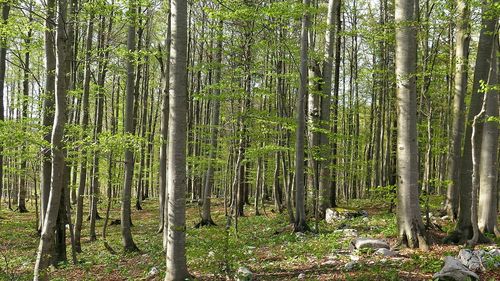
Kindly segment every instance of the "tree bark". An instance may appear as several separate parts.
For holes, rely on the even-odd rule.
[[[294,229],[295,232],[301,232],[308,231],[309,228],[306,222],[305,207],[304,167],[304,150],[305,128],[305,99],[307,98],[308,90],[308,37],[308,31],[310,22],[308,10],[310,5],[310,0],[303,0],[304,10],[302,20],[300,56],[300,83],[297,101],[297,122],[295,151],[296,155],[295,163],[296,203],[296,209]]]
[[[126,98],[124,121],[125,132],[130,138],[135,134],[134,124],[134,86],[135,74],[134,76],[135,60],[133,54],[135,53],[136,43],[137,6],[138,5],[136,0],[130,0],[128,9],[129,9],[130,22],[129,22],[127,38],[127,48],[129,52],[129,56],[127,62]],[[133,240],[131,230],[131,193],[133,181],[134,167],[134,155],[132,149],[127,146],[125,152],[125,166],[124,185],[122,193],[121,220],[121,225],[122,241],[125,251],[139,251]]]
[[[415,0],[396,0],[396,68],[397,90],[397,110],[398,114],[397,123],[397,149],[398,201],[398,211],[397,215],[399,232],[399,237],[404,245],[413,248],[419,247],[425,250],[427,249],[427,239],[419,204],[419,196],[418,179],[419,175],[418,158],[416,100],[416,69],[417,49],[416,10]]]
[[[456,30],[456,39],[455,58],[456,62],[455,71],[455,89],[453,99],[453,109],[452,142],[448,161],[447,178],[450,181],[448,185],[446,197],[446,208],[449,215],[453,220],[456,220],[458,213],[459,197],[460,177],[459,178],[461,151],[464,125],[465,115],[465,105],[464,101],[467,90],[468,64],[468,60],[470,39],[470,28],[469,19],[470,15],[468,1],[460,0],[458,3],[457,8],[459,15],[457,19]]]
[[[71,39],[69,29],[71,28],[68,24],[68,4],[67,0],[58,0],[58,11],[56,41],[57,64],[56,75],[55,104],[54,126],[53,127],[51,140],[52,148],[52,173],[50,192],[46,214],[44,219],[34,272],[34,280],[44,280],[48,279],[45,270],[53,259],[54,233],[56,222],[58,216],[64,179],[65,163],[63,137],[67,117],[66,114],[66,95],[68,88],[67,77],[70,73],[71,53]]]
[[[492,41],[494,45],[492,49],[490,61],[490,70],[488,82],[488,86],[491,87],[486,93],[485,104],[486,102],[485,115],[486,113],[482,136],[479,169],[480,188],[478,209],[479,207],[478,216],[479,214],[478,225],[479,230],[483,233],[490,233],[500,235],[497,223],[497,204],[498,188],[497,184],[498,170],[498,143],[499,129],[498,118],[499,114],[498,101],[498,90],[494,88],[498,81],[498,63],[497,59],[498,41],[498,34],[496,34],[496,39]]]
[[[6,68],[7,42],[7,38],[4,37],[0,38],[1,42],[0,53],[0,122],[4,122],[4,102],[5,82]],[[3,168],[4,164],[3,151],[3,146],[0,146],[0,201],[3,194]],[[7,23],[10,11],[10,6],[8,1],[5,1],[2,5],[2,25],[6,25]]]
[[[456,229],[446,240],[447,242],[462,243],[470,239],[473,234],[473,228],[471,220],[471,213],[472,171],[472,146],[471,139],[473,118],[480,112],[483,95],[481,88],[481,81],[487,81],[489,69],[489,61],[493,44],[495,29],[498,18],[487,15],[488,5],[499,2],[496,0],[491,3],[487,2],[483,2],[482,19],[482,26],[479,39],[474,75],[472,93],[468,115],[468,122],[466,123],[465,140],[460,165],[460,187],[459,211]],[[482,123],[478,123],[476,134],[482,135]],[[477,148],[475,157],[479,159],[480,144],[477,144]],[[477,241],[481,242],[486,241],[481,233]]]
[[[186,59],[187,55],[187,1],[179,0],[171,0],[171,20],[172,43],[170,51],[171,60],[170,87],[169,119],[168,150],[168,206],[168,232],[166,262],[167,269],[165,279],[166,281],[175,280],[183,280],[190,277],[187,269],[185,244],[186,236],[186,206],[185,192],[187,187],[186,180],[186,156],[187,110],[188,106],[187,99],[187,63]]]

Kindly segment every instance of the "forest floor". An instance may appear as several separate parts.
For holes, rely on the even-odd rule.
[[[214,200],[213,218],[217,225],[198,229],[193,227],[199,220],[200,209],[197,204],[188,204],[187,255],[189,271],[199,280],[226,280],[226,276],[233,276],[239,266],[245,266],[254,273],[254,280],[299,280],[323,280],[430,280],[433,274],[442,268],[444,255],[456,256],[461,246],[435,244],[428,253],[417,250],[402,249],[397,257],[381,257],[369,252],[353,254],[349,252],[349,245],[353,238],[334,231],[340,227],[356,229],[359,236],[382,239],[394,246],[397,242],[397,231],[395,215],[388,213],[388,205],[381,200],[357,200],[342,204],[346,207],[367,210],[369,219],[355,218],[333,224],[319,223],[319,234],[311,233],[296,236],[289,225],[286,212],[278,214],[273,211],[271,205],[266,205],[262,216],[255,216],[252,206],[245,209],[247,216],[239,219],[237,237],[232,226],[228,233],[225,228],[226,222],[222,202]],[[165,257],[162,251],[162,235],[158,233],[157,200],[145,200],[142,211],[133,210],[133,237],[141,252],[135,253],[122,253],[119,225],[108,226],[108,242],[119,254],[111,254],[105,249],[101,240],[88,242],[88,222],[84,223],[82,237],[82,253],[78,255],[78,264],[62,264],[51,273],[51,280],[162,280],[165,272]],[[32,206],[29,213],[12,212],[3,205],[0,211],[0,280],[31,280],[39,238],[36,230],[35,213]],[[450,221],[437,219],[443,231],[433,231],[433,235],[439,239],[454,227]],[[481,274],[481,280],[500,280],[500,272],[491,269]],[[431,212],[437,212],[441,198],[431,198]],[[115,201],[110,219],[119,219],[119,207]],[[358,260],[349,271],[344,266],[352,260]],[[103,220],[97,222],[99,239]],[[314,228],[314,220],[310,219],[310,226]],[[72,256],[68,246],[68,259]],[[104,215],[103,205],[99,214]],[[497,248],[500,240],[496,241]]]

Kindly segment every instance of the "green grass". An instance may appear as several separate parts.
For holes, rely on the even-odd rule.
[[[306,280],[425,280],[442,267],[442,258],[446,254],[455,255],[459,250],[457,246],[434,247],[432,251],[426,253],[418,251],[405,250],[401,252],[403,257],[397,260],[382,259],[367,252],[358,254],[360,258],[359,264],[351,271],[344,270],[344,264],[351,261],[347,253],[351,239],[333,231],[341,224],[346,228],[355,228],[360,236],[386,239],[394,246],[397,236],[397,226],[394,214],[387,213],[388,207],[382,202],[375,202],[368,200],[355,200],[349,202],[348,208],[366,208],[370,214],[369,219],[355,218],[331,225],[319,221],[319,233],[308,233],[300,237],[294,234],[288,224],[287,213],[277,214],[267,211],[267,215],[254,216],[252,207],[245,208],[246,217],[239,218],[237,236],[233,226],[226,232],[226,220],[221,202],[216,201],[213,210],[213,218],[217,226],[195,229],[194,225],[199,221],[199,206],[189,204],[187,220],[187,256],[189,271],[199,279],[208,280],[223,280],[227,275],[232,276],[239,266],[246,266],[254,272],[257,280],[279,280],[296,279],[300,273],[306,273]],[[156,267],[161,273],[151,280],[162,280],[165,273],[165,256],[162,249],[162,234],[158,234],[157,201],[152,199],[144,202],[142,211],[133,210],[133,237],[141,252],[137,253],[123,253],[121,245],[120,226],[109,226],[107,240],[118,253],[114,255],[105,250],[100,236],[103,220],[97,221],[98,241],[88,242],[88,221],[83,222],[82,245],[83,253],[78,254],[78,264],[74,265],[70,263],[62,264],[50,274],[53,280],[146,280],[152,267]],[[35,230],[35,217],[33,212],[21,214],[2,208],[0,214],[0,280],[31,280],[34,262],[39,239]],[[436,211],[439,206],[439,198],[431,198],[431,211]],[[112,220],[119,218],[119,207],[115,203],[111,216]],[[314,222],[311,218],[309,226],[314,227]],[[68,259],[72,254],[68,246]],[[102,207],[99,214],[104,215]],[[272,206],[267,206],[266,210],[270,210]],[[444,227],[452,228],[452,224]]]

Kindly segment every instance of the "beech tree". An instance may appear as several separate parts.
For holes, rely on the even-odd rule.
[[[420,247],[427,250],[427,239],[425,229],[422,220],[418,196],[419,195],[418,180],[419,173],[418,162],[416,99],[416,58],[417,54],[416,29],[416,16],[418,7],[413,0],[397,0],[396,5],[396,51],[397,109],[398,113],[397,158],[398,190],[398,209],[397,213],[399,234],[402,243],[412,248]]]
[[[186,234],[185,192],[186,188],[186,134],[187,124],[186,122],[187,106],[186,51],[187,37],[187,2],[180,0],[171,0],[171,31],[172,41],[170,51],[170,62],[171,66],[170,75],[169,105],[168,158],[168,174],[167,178],[168,196],[168,209],[167,216],[168,224],[166,258],[167,273],[164,280],[184,280],[190,276],[187,269],[185,244]]]

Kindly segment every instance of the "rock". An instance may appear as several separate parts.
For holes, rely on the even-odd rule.
[[[438,279],[436,278],[447,280],[462,281],[471,280],[469,279],[475,280],[479,280],[479,276],[470,270],[466,267],[458,260],[448,255],[445,259],[445,263],[442,269],[437,273],[433,275],[433,279]]]
[[[304,240],[305,238],[305,234],[302,232],[295,232],[295,234],[296,238],[300,240]]]
[[[349,262],[344,265],[344,269],[347,271],[349,271],[353,270],[358,263],[357,261],[352,261],[350,262]]]
[[[355,211],[347,209],[337,208],[328,208],[326,211],[325,215],[325,219],[327,223],[333,223],[336,221],[352,218],[361,217],[367,217],[368,213],[364,210]]]
[[[244,267],[239,267],[236,274],[235,279],[237,281],[251,281],[253,277],[253,274],[248,268]]]
[[[368,238],[357,238],[351,242],[351,247],[358,250],[365,249],[371,249],[376,250],[382,248],[390,249],[388,248],[390,248],[389,244],[384,241],[376,239]]]
[[[359,261],[360,259],[360,257],[356,255],[349,255],[349,256],[352,262],[353,261]]]
[[[208,253],[208,257],[214,257],[215,255],[214,251],[209,251]]]
[[[385,257],[391,257],[399,255],[397,253],[397,252],[392,251],[386,248],[380,248],[373,254],[378,255]]]
[[[340,233],[346,236],[348,236],[357,237],[358,235],[357,230],[353,229],[338,229],[333,232],[335,233]]]
[[[148,277],[152,277],[156,276],[159,272],[157,268],[156,267],[152,267],[148,274]]]
[[[301,273],[297,276],[299,277],[297,278],[301,280],[306,278],[306,277],[305,273]]]
[[[459,252],[458,257],[464,266],[473,271],[477,271],[483,269],[481,258],[478,253],[478,251],[472,251],[468,249],[461,249]]]
[[[333,223],[340,218],[337,217],[336,211],[334,209],[330,208],[329,207],[326,211],[325,215],[325,219],[327,223]]]

